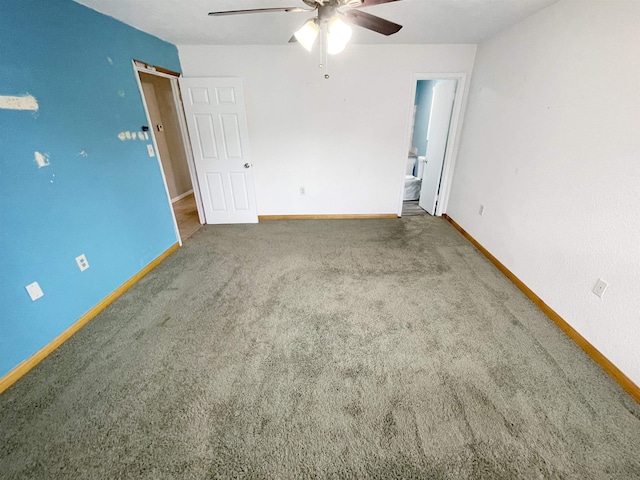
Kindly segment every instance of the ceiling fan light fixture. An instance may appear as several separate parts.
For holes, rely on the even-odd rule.
[[[329,22],[328,26],[327,43],[327,53],[334,55],[343,51],[350,39],[352,34],[352,28],[339,18],[334,16]]]
[[[314,18],[306,22],[294,35],[296,39],[307,51],[311,51],[317,37],[319,33],[319,28]]]

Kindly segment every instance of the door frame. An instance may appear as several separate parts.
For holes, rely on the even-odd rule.
[[[158,67],[149,65],[139,60],[132,59],[134,74],[140,93],[147,121],[150,126],[149,130],[166,193],[167,199],[171,212],[177,239],[181,247],[182,242],[164,170],[155,134],[155,129],[151,127],[152,123],[141,80],[139,74],[140,72],[165,78],[169,80],[171,87],[174,101],[184,149],[191,181],[199,219],[200,223],[204,225],[204,216],[201,196],[195,168],[195,164],[188,135],[181,94],[178,81],[180,74],[175,72]]]
[[[448,202],[457,153],[459,146],[459,140],[462,124],[464,105],[467,83],[467,73],[459,72],[457,73],[414,73],[412,78],[410,104],[408,110],[407,132],[405,138],[400,184],[401,185],[398,212],[398,217],[402,217],[402,212],[406,175],[406,158],[412,141],[413,131],[410,126],[413,120],[417,82],[421,80],[458,80],[457,89],[454,99],[453,110],[449,127],[449,132],[441,176],[440,191],[435,212],[435,216],[441,216],[445,213]]]

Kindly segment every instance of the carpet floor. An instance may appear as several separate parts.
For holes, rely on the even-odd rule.
[[[256,225],[202,227],[187,243],[0,397],[0,477],[4,479],[109,478],[187,479],[214,478],[340,478],[511,479],[518,478],[617,479],[640,478],[640,406],[613,381],[444,220],[426,215],[393,220],[267,222]]]

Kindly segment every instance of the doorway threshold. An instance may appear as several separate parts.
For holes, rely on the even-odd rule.
[[[413,201],[404,201],[402,207],[402,216],[409,216],[428,215],[428,213],[419,206],[419,200],[415,200]]]

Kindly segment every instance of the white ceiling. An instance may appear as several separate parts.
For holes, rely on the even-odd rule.
[[[80,3],[100,12],[118,19],[134,27],[177,45],[201,45],[205,44],[242,45],[286,44],[291,36],[312,14],[306,13],[265,13],[220,17],[209,17],[206,13],[213,11],[292,6],[306,7],[301,0],[75,0]],[[559,0],[402,0],[396,2],[367,8],[363,11],[391,20],[405,27],[394,36],[386,37],[355,26],[351,43],[362,44],[420,44],[443,43],[477,43]]]

